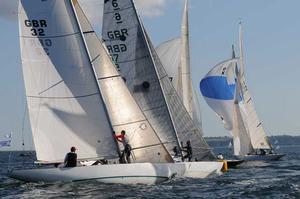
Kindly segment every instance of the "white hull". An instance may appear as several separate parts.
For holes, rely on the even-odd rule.
[[[221,173],[221,170],[223,166],[223,162],[182,162],[180,163],[152,164],[150,163],[122,164],[87,166],[68,168],[47,168],[41,169],[19,170],[11,171],[10,177],[20,180],[30,182],[68,182],[72,181],[95,180],[105,183],[135,184],[156,184],[164,182],[176,176],[182,177],[201,178],[205,178],[212,175]]]
[[[176,177],[177,176],[181,177],[198,178],[205,178],[210,176],[212,175],[219,174],[223,173],[221,171],[224,163],[222,162],[216,162],[210,161],[212,162],[207,161],[207,162],[202,161],[200,162],[177,162],[179,163],[170,164],[170,169],[171,169],[173,173],[177,173]]]
[[[250,155],[240,156],[236,156],[239,160],[250,161],[274,161],[278,160],[284,156],[286,155],[284,154],[267,154],[265,155]]]
[[[20,170],[15,170],[10,173],[10,177],[20,180],[24,181],[33,182],[66,182],[75,181],[92,180],[96,180],[105,183],[137,184],[154,184],[161,183],[168,180],[177,174],[172,172],[168,164],[162,164],[140,163],[135,164],[121,164],[105,165],[87,166],[68,168],[50,168],[42,169]]]

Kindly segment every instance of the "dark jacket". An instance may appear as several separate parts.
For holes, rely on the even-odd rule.
[[[66,155],[65,160],[65,167],[76,167],[77,165],[77,154],[73,152],[70,152]]]

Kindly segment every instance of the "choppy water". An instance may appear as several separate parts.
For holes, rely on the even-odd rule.
[[[133,186],[109,184],[104,184],[94,181],[67,183],[46,184],[40,183],[26,183],[11,179],[6,176],[8,159],[9,153],[0,152],[0,197],[3,198],[156,198],[217,198],[300,198],[300,146],[291,146],[287,147],[281,147],[280,151],[288,155],[281,161],[267,163],[261,162],[255,162],[244,164],[237,169],[233,169],[223,175],[205,179],[194,179],[180,178],[163,184],[150,186],[140,185]],[[32,162],[32,157],[21,157],[16,152],[12,154],[12,162]],[[225,150],[217,147],[216,152]]]

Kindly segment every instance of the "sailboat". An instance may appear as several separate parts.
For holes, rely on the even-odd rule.
[[[185,143],[190,140],[193,147],[193,154],[194,162],[185,162],[175,163],[186,165],[188,169],[184,176],[193,177],[202,177],[214,172],[221,170],[223,163],[217,162],[212,162],[207,160],[215,160],[216,158],[211,149],[202,137],[201,132],[194,123],[175,89],[160,60],[143,25],[132,0],[114,1],[107,0],[104,3],[102,38],[111,57],[132,95],[147,118],[169,153],[175,155],[174,151],[179,151],[179,156],[183,158],[183,151],[180,150],[182,146],[181,142]],[[192,172],[191,168],[197,169]]]
[[[172,158],[127,88],[101,42],[94,32],[76,0],[61,0],[43,1],[21,0],[19,7],[20,40],[23,74],[25,83],[29,114],[36,152],[38,165],[51,165],[64,162],[63,158],[71,145],[78,148],[78,161],[104,159],[108,161],[107,165],[79,166],[71,168],[42,168],[22,170],[14,170],[9,173],[11,177],[21,180],[34,182],[39,181],[45,182],[90,180],[95,179],[101,182],[110,183],[137,184],[153,184],[163,182],[177,175],[182,175],[185,171],[185,165],[174,165]],[[113,131],[119,132],[121,130],[126,130],[132,147],[133,164],[119,164],[120,150],[114,137]]]
[[[238,158],[246,161],[261,160],[278,160],[285,155],[281,154],[276,154],[269,143],[265,132],[254,108],[253,99],[250,94],[245,78],[245,72],[243,60],[242,26],[240,22],[239,28],[240,58],[235,58],[234,46],[233,48],[232,59],[228,60],[216,65],[200,82],[200,89],[203,96],[209,106],[220,116],[225,128],[230,131],[233,137],[234,155]]]

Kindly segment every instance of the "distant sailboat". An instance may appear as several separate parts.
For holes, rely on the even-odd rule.
[[[142,24],[132,0],[126,0],[114,2],[107,0],[104,4],[104,11],[102,37],[106,45],[108,51],[125,81],[127,86],[162,142],[171,155],[175,146],[179,150],[182,148],[180,142],[185,142],[189,140],[192,142],[193,150],[193,156],[197,161],[212,160],[216,159],[210,148],[202,137],[199,128],[197,128],[183,104],[160,61],[160,60]],[[215,171],[221,169],[223,163],[213,162],[207,162],[210,168],[215,168]],[[193,165],[199,164],[199,174],[203,168],[199,162],[187,163]]]
[[[46,182],[61,181],[72,181],[94,179],[102,182],[133,184],[139,183],[146,184],[152,184],[165,181],[185,170],[184,165],[177,165],[175,169],[172,164],[173,160],[131,95],[101,43],[98,39],[76,0],[61,0],[43,1],[21,0],[19,10],[20,38],[22,64],[31,126],[36,150],[37,159],[39,164],[53,164],[62,162],[66,152],[74,145],[78,148],[78,160],[93,160],[104,159],[108,160],[109,165],[81,166],[70,168],[51,168],[24,170],[15,170],[10,173],[11,177],[27,181],[42,181]],[[134,164],[118,164],[119,150],[112,131],[126,130],[128,134],[132,148],[133,160]]]
[[[242,34],[242,27],[240,23],[240,58],[236,58],[235,55],[234,48],[232,59],[223,62],[217,65],[201,80],[200,85],[201,92],[209,106],[220,116],[224,124],[224,127],[231,132],[233,137],[234,155],[240,159],[247,160],[278,160],[284,155],[280,154],[275,154],[267,139],[265,132],[254,108],[253,101],[246,84],[244,73],[243,53]]]

